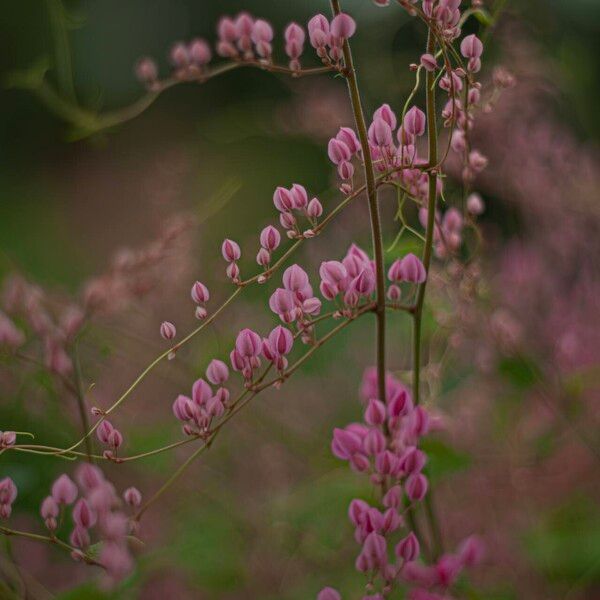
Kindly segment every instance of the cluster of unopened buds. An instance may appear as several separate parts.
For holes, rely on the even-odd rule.
[[[72,559],[99,565],[103,567],[109,583],[121,580],[130,573],[133,566],[133,559],[128,546],[128,536],[136,532],[136,522],[124,507],[134,510],[140,506],[142,499],[141,493],[134,487],[127,488],[120,499],[112,483],[107,480],[100,468],[89,463],[83,463],[77,469],[75,475],[76,483],[66,474],[60,475],[52,484],[50,494],[41,503],[40,514],[52,540],[60,541],[57,536],[63,525],[67,509],[71,507],[72,528],[68,537]],[[17,488],[12,479],[7,477],[0,481],[0,518],[6,519],[10,516],[12,506],[17,496]],[[92,545],[101,541],[99,555],[92,557],[89,552]]]
[[[314,237],[318,218],[323,214],[323,207],[318,199],[314,197],[309,201],[307,192],[304,186],[296,183],[288,189],[281,186],[277,187],[273,195],[273,202],[280,214],[279,220],[281,225],[286,231],[287,236],[291,239],[298,238],[309,238]],[[310,227],[301,233],[296,215],[300,215],[307,219]]]
[[[457,553],[441,555],[434,564],[427,565],[419,559],[421,542],[405,521],[405,514],[425,498],[428,490],[428,479],[424,473],[427,457],[418,446],[422,437],[441,427],[441,419],[431,416],[422,406],[414,406],[409,392],[404,385],[389,373],[386,378],[386,399],[379,400],[376,369],[368,369],[365,373],[361,390],[364,409],[363,422],[350,424],[345,429],[334,429],[332,451],[337,458],[347,461],[355,472],[367,474],[373,484],[382,490],[379,504],[372,505],[361,499],[352,499],[348,512],[349,518],[355,529],[355,539],[361,548],[355,564],[357,570],[368,575],[367,593],[362,600],[384,600],[397,585],[409,586],[411,590],[408,597],[415,600],[434,600],[443,598],[464,567],[475,565],[481,560],[483,551],[481,542],[475,537],[467,538],[460,546]],[[318,600],[340,600],[341,596],[335,589],[327,587],[318,594]]]
[[[242,12],[234,17],[223,16],[218,22],[217,29],[216,55],[236,61],[261,65],[267,68],[272,64],[274,28],[266,19],[256,18],[246,12]],[[343,40],[351,37],[355,32],[356,24],[350,15],[343,13],[337,15],[330,21],[322,14],[316,15],[310,19],[307,26],[309,41],[324,65],[337,70],[342,69],[343,49]],[[188,43],[178,42],[171,47],[168,58],[173,68],[173,79],[185,81],[203,81],[208,75],[208,67],[213,57],[213,53],[210,44],[202,38],[196,38]],[[306,30],[300,25],[292,21],[284,30],[284,50],[288,60],[289,71],[293,74],[301,73],[301,57],[304,51],[306,39]],[[153,92],[161,89],[157,64],[152,58],[144,57],[137,62],[135,70],[137,78]]]

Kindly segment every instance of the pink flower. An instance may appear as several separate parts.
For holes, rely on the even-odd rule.
[[[422,283],[427,279],[427,274],[421,261],[418,257],[411,253],[408,253],[401,261],[399,271],[401,280],[413,283]]]
[[[10,477],[6,477],[0,481],[0,518],[6,519],[10,517],[12,510],[12,506],[17,496],[18,491],[16,486]]]
[[[204,379],[200,378],[195,381],[192,387],[192,399],[194,403],[198,406],[203,406],[208,400],[212,395],[212,391],[210,387]]]
[[[307,216],[313,219],[317,218],[321,216],[323,212],[323,208],[320,202],[317,198],[312,198],[307,207]]]
[[[243,357],[248,358],[259,356],[262,349],[262,340],[257,333],[248,328],[244,328],[238,335],[236,339],[235,346],[236,351]]]
[[[226,239],[222,245],[222,255],[224,259],[228,262],[234,262],[240,259],[241,255],[241,251],[239,246],[234,240]]]
[[[128,487],[123,493],[123,499],[129,506],[133,507],[137,507],[141,505],[142,498],[142,494],[137,488],[133,487]]]
[[[392,130],[396,129],[397,123],[397,119],[395,114],[388,103],[382,105],[375,111],[373,115],[373,119],[381,119],[387,123]]]
[[[432,72],[436,70],[438,66],[437,61],[433,55],[426,53],[421,56],[420,61],[421,66],[427,71]]]
[[[210,61],[212,57],[211,49],[208,43],[204,39],[196,38],[188,45],[188,52],[191,62],[200,67],[207,65]]]
[[[472,34],[467,36],[463,39],[461,43],[460,48],[462,54],[465,58],[474,59],[479,59],[483,52],[483,44],[476,35]]]
[[[342,598],[339,592],[333,588],[329,587],[326,587],[321,590],[317,596],[317,600],[341,600]]]
[[[283,276],[283,284],[285,289],[295,292],[300,292],[309,286],[308,275],[299,265],[295,264],[285,269]]]
[[[308,32],[311,45],[316,49],[323,48],[327,45],[329,38],[329,32],[330,28],[328,19],[323,14],[317,14],[308,21]]]
[[[73,509],[72,516],[74,523],[79,527],[87,529],[93,526],[96,522],[96,513],[91,508],[88,503],[84,498],[80,498],[75,505]]]
[[[381,147],[387,147],[392,145],[392,130],[390,126],[383,118],[375,117],[368,130],[369,139],[373,145]]]
[[[424,134],[426,125],[426,117],[423,111],[414,105],[405,115],[403,123],[403,128],[409,135],[420,136]]]
[[[293,200],[293,205],[295,209],[303,209],[307,207],[308,203],[308,195],[306,189],[301,185],[296,183],[292,185],[291,192]]]
[[[352,37],[356,30],[356,24],[353,18],[346,13],[340,13],[333,18],[331,22],[331,28],[330,26],[331,35],[337,38],[346,39]]]
[[[198,304],[202,304],[208,302],[210,298],[210,294],[208,289],[201,281],[196,281],[192,287],[191,292],[191,296],[194,302]]]
[[[66,504],[68,505],[73,503],[77,497],[78,493],[77,487],[67,474],[62,474],[53,482],[51,490],[52,496],[58,504]]]
[[[272,330],[268,337],[271,349],[279,355],[286,355],[291,351],[293,344],[293,336],[289,329],[279,325]]]
[[[337,138],[333,138],[329,140],[328,147],[328,154],[329,158],[333,163],[337,165],[342,162],[349,161],[351,158],[352,154],[349,147],[345,142]]]
[[[226,382],[229,376],[229,370],[226,364],[222,361],[217,359],[213,359],[209,364],[206,371],[206,375],[209,382],[215,385],[221,385]]]
[[[260,235],[260,243],[263,248],[271,252],[277,249],[279,245],[281,240],[281,236],[278,230],[274,226],[269,225],[263,229]]]
[[[405,486],[406,494],[411,501],[421,501],[426,495],[428,487],[428,482],[426,477],[421,473],[413,473],[407,478]]]
[[[414,533],[410,532],[407,537],[403,538],[396,546],[395,551],[395,555],[407,562],[415,561],[418,557],[420,552],[420,545],[418,540]]]
[[[135,73],[136,77],[141,83],[150,84],[155,82],[158,77],[158,69],[154,60],[148,57],[144,57],[139,59],[135,67]]]
[[[160,334],[163,339],[168,340],[172,340],[176,335],[176,328],[174,324],[168,321],[163,321],[160,326]]]
[[[273,201],[276,208],[281,212],[288,212],[293,210],[294,206],[294,197],[291,191],[279,185],[276,189],[273,195]]]
[[[371,399],[368,403],[367,407],[364,414],[365,422],[373,426],[378,426],[382,425],[385,421],[386,415],[386,408],[384,404],[380,401],[375,399]]]
[[[479,215],[483,213],[485,209],[485,206],[482,198],[480,194],[476,193],[473,193],[468,196],[466,204],[467,204],[467,211],[473,215]]]

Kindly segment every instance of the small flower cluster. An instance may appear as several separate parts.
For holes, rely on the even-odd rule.
[[[96,429],[96,433],[98,440],[110,448],[103,452],[104,457],[110,460],[119,461],[117,454],[118,449],[122,446],[124,439],[120,431],[113,426],[108,420],[104,419],[100,423]],[[94,414],[97,412],[96,409],[91,409]]]
[[[368,138],[371,158],[377,171],[388,175],[391,179],[403,184],[414,198],[425,200],[428,192],[428,175],[422,170],[427,164],[427,160],[420,158],[417,151],[417,139],[424,135],[426,128],[426,118],[424,112],[414,105],[407,111],[400,126],[395,113],[388,104],[383,104],[374,112],[372,121],[368,130]],[[361,146],[354,130],[348,127],[342,127],[328,143],[328,156],[337,167],[338,175],[343,182],[339,190],[348,195],[353,189],[354,166],[352,161],[355,156],[362,161]],[[393,141],[395,137],[398,145]]]
[[[356,570],[369,575],[368,591],[376,595],[365,595],[364,599],[383,599],[399,584],[412,586],[410,598],[434,599],[443,597],[435,594],[436,590],[445,593],[454,582],[463,567],[472,565],[480,560],[482,551],[480,542],[475,538],[466,539],[456,554],[443,556],[433,565],[429,566],[419,562],[420,542],[404,521],[404,513],[426,497],[429,482],[423,471],[427,460],[425,453],[418,448],[419,440],[438,425],[423,407],[414,406],[409,392],[404,385],[389,373],[386,378],[386,397],[383,401],[377,398],[378,392],[376,369],[370,369],[365,372],[361,390],[364,403],[364,422],[350,424],[346,428],[333,430],[332,452],[337,458],[347,461],[355,471],[369,475],[371,482],[382,489],[380,506],[373,506],[361,499],[355,499],[350,503],[348,516],[355,529],[355,540],[362,547],[356,560]],[[331,588],[326,588],[318,596],[319,600],[341,598],[338,592]],[[396,538],[392,561],[388,550]]]
[[[72,559],[88,562],[96,562],[104,567],[109,584],[122,579],[130,573],[133,566],[133,560],[127,545],[127,537],[135,528],[131,519],[122,508],[123,503],[118,496],[113,485],[107,480],[99,467],[88,463],[83,463],[76,470],[76,478],[78,485],[66,474],[62,474],[52,483],[50,495],[43,500],[40,507],[40,514],[52,539],[57,539],[57,533],[61,528],[67,507],[72,506],[71,517],[73,523],[68,542],[73,547]],[[0,518],[7,519],[11,514],[12,505],[17,497],[17,488],[11,478],[7,477],[0,481]],[[142,498],[141,493],[133,486],[123,492],[123,502],[133,509],[140,506]],[[97,559],[92,559],[88,553],[92,544],[99,542],[101,548]],[[92,543],[92,536],[96,536],[96,541]]]
[[[22,277],[15,275],[7,279],[4,286],[3,305],[7,315],[0,310],[0,346],[4,346],[14,351],[24,344],[28,336],[18,328],[8,315],[22,319],[30,329],[30,333],[39,339],[43,346],[44,364],[49,371],[63,377],[69,376],[73,370],[73,364],[69,352],[69,346],[84,324],[85,316],[83,309],[75,304],[69,304],[56,310],[53,301],[42,288],[27,281]]]
[[[215,359],[207,366],[206,376],[210,384],[204,379],[200,378],[193,384],[191,396],[179,395],[174,402],[172,408],[175,417],[183,423],[183,434],[194,436],[206,436],[209,432],[212,419],[221,417],[229,405],[230,392],[223,384],[229,379],[229,370],[226,364],[222,361]],[[216,390],[212,390],[211,384],[218,386]]]
[[[241,12],[234,17],[222,16],[217,25],[216,53],[224,58],[269,66],[272,62],[274,30],[272,25],[265,19],[254,17],[246,12]],[[333,18],[331,22],[323,15],[319,14],[310,19],[308,23],[309,40],[323,64],[340,70],[343,57],[342,45],[344,40],[352,36],[356,29],[356,23],[348,14],[342,13]],[[170,49],[169,60],[173,68],[173,79],[184,81],[203,81],[208,74],[207,68],[213,57],[212,51],[208,42],[201,38],[196,38],[189,42],[176,42]],[[288,65],[292,73],[298,73],[301,69],[300,59],[304,51],[306,36],[305,29],[297,23],[293,22],[287,25],[283,33],[285,54],[289,60]],[[136,77],[152,91],[161,90],[158,68],[154,59],[144,57],[139,60],[135,67]]]
[[[308,274],[299,265],[295,264],[285,269],[282,279],[283,287],[275,289],[269,300],[269,307],[284,323],[289,324],[297,321],[301,328],[309,326],[311,317],[319,314],[322,304],[320,300],[314,296],[313,289],[310,284]]]
[[[286,231],[287,236],[291,239],[298,238],[310,238],[314,236],[314,228],[317,224],[317,219],[323,214],[323,208],[319,200],[315,196],[309,201],[307,192],[304,186],[296,183],[288,189],[281,186],[277,187],[273,195],[273,204],[280,213],[279,221],[281,225]],[[310,228],[301,233],[297,219],[294,213],[304,216],[308,221]]]

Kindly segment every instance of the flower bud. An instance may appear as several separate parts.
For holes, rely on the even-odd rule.
[[[222,361],[217,359],[213,359],[209,364],[206,370],[206,375],[209,382],[215,385],[221,385],[226,382],[229,376],[229,370],[226,364]]]
[[[395,114],[388,103],[382,105],[374,112],[373,116],[373,120],[377,119],[381,119],[389,125],[392,130],[396,129],[397,123],[397,119]]]
[[[383,424],[385,420],[386,416],[386,408],[382,401],[374,399],[369,400],[364,416],[365,422],[373,426],[379,426]]]
[[[356,24],[353,18],[346,13],[339,13],[332,19],[330,29],[331,35],[336,38],[345,39],[352,37],[356,30]]]
[[[412,562],[418,558],[420,551],[420,545],[418,540],[414,533],[412,531],[395,546],[395,553],[397,557],[402,559],[405,562]]]
[[[62,474],[56,479],[52,485],[51,492],[53,499],[59,504],[66,504],[68,505],[73,503],[77,497],[78,493],[77,487],[67,474]]]
[[[261,247],[271,252],[277,249],[280,244],[281,240],[281,236],[278,230],[274,226],[269,225],[263,229],[260,235],[260,243]]]
[[[260,248],[257,254],[256,259],[257,264],[261,266],[267,268],[270,263],[271,259],[271,255],[269,251],[264,248]]]
[[[339,592],[333,588],[329,587],[324,587],[319,593],[316,600],[343,600]]]
[[[320,202],[317,198],[312,198],[308,204],[307,211],[307,216],[314,219],[320,217],[323,212],[323,208]]]
[[[421,501],[426,495],[428,487],[428,482],[426,477],[421,473],[413,473],[407,479],[405,485],[405,490],[408,497],[411,501]]]
[[[84,529],[88,529],[96,523],[96,514],[89,505],[86,499],[80,498],[75,505],[72,512],[72,517],[75,525]]]
[[[420,61],[421,66],[426,70],[432,72],[436,70],[438,66],[435,58],[432,54],[426,53],[421,56]]]
[[[160,324],[160,334],[163,339],[168,340],[172,340],[176,335],[176,328],[171,322],[165,321]]]
[[[142,494],[137,488],[133,487],[128,487],[123,493],[123,498],[126,503],[130,506],[135,508],[141,505],[142,498]]]
[[[424,266],[419,258],[410,252],[401,261],[399,271],[401,280],[413,283],[422,283],[426,280],[427,276]]]
[[[280,325],[272,330],[268,338],[271,349],[279,355],[286,355],[291,351],[293,344],[293,336],[290,330]]]
[[[234,262],[240,259],[241,255],[241,251],[239,246],[234,240],[226,239],[222,245],[222,255],[224,259],[228,262]]]
[[[196,38],[188,45],[188,52],[191,62],[197,66],[202,67],[208,64],[212,58],[212,54],[210,46],[204,39]]]
[[[423,135],[425,131],[426,119],[424,112],[414,105],[405,115],[403,123],[403,130],[410,135],[417,136]]]
[[[305,209],[308,204],[308,195],[306,189],[302,185],[295,183],[292,187],[290,191],[293,199],[293,207],[296,209]]]
[[[473,215],[479,215],[483,213],[485,209],[485,206],[482,198],[480,194],[476,193],[473,193],[468,196],[466,204],[467,204],[467,211]]]
[[[236,351],[243,357],[249,358],[258,356],[262,349],[262,340],[257,333],[246,327],[245,329],[241,330],[236,339],[235,346]]]
[[[301,291],[309,285],[308,275],[306,273],[299,265],[295,264],[285,270],[282,278],[284,287],[286,289],[295,292]]]
[[[142,83],[151,84],[157,81],[158,75],[158,69],[154,60],[148,57],[144,57],[136,62],[135,71],[136,78]]]
[[[460,48],[462,54],[465,58],[474,59],[479,59],[483,52],[483,45],[481,41],[476,35],[472,34],[467,36],[463,39],[461,43]]]
[[[334,164],[339,165],[341,162],[348,161],[351,159],[352,154],[349,148],[345,142],[340,140],[336,138],[329,139],[328,148],[328,154],[329,158]]]
[[[208,302],[210,297],[209,291],[207,287],[202,283],[200,281],[196,281],[192,287],[191,292],[191,296],[193,301],[198,304],[202,304]]]
[[[392,302],[398,302],[401,298],[401,290],[399,286],[395,285],[391,285],[388,289],[387,294],[388,299]]]

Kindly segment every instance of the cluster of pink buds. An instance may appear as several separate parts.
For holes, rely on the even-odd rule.
[[[434,565],[428,566],[419,561],[421,543],[405,522],[404,513],[426,497],[429,482],[423,471],[427,460],[425,453],[418,448],[419,440],[437,426],[437,422],[420,406],[414,406],[409,392],[404,385],[388,373],[386,379],[386,399],[378,399],[377,375],[374,368],[365,372],[361,389],[364,403],[363,423],[351,423],[345,429],[334,429],[332,451],[335,456],[348,462],[355,471],[369,475],[372,483],[381,488],[380,506],[374,506],[361,499],[354,499],[350,504],[348,514],[355,531],[354,538],[361,548],[355,563],[357,570],[369,575],[369,589],[376,595],[366,595],[363,599],[386,598],[398,583],[414,587],[409,598],[437,598],[434,592],[439,591],[443,594],[455,581],[461,569],[474,564],[481,559],[481,544],[475,537],[466,540],[455,555],[444,555]],[[341,598],[338,591],[326,587],[318,596],[319,600]]]
[[[118,449],[123,445],[123,436],[120,431],[113,426],[108,420],[104,419],[98,426],[96,430],[96,434],[99,441],[110,448],[106,450],[103,453],[106,458],[118,461],[117,454]]]
[[[12,512],[12,505],[16,499],[18,491],[16,486],[10,477],[6,477],[0,481],[0,518],[4,519],[8,519]]]
[[[273,202],[275,206],[280,213],[280,222],[282,226],[286,231],[289,238],[310,238],[315,235],[314,228],[316,227],[318,218],[323,214],[323,208],[319,200],[315,197],[309,201],[307,192],[304,186],[296,183],[289,189],[285,188],[281,186],[277,187],[273,195]],[[307,219],[310,227],[301,233],[297,218],[294,213],[302,215]]]
[[[368,255],[357,244],[352,244],[342,261],[326,261],[321,264],[319,272],[321,278],[320,291],[324,298],[331,301],[339,298],[341,302],[341,313],[350,315],[363,299],[369,299],[375,290],[376,280],[374,264]]]
[[[340,13],[333,18],[331,22],[322,14],[318,14],[311,18],[308,23],[308,30],[310,43],[316,51],[324,64],[339,64],[343,57],[343,41],[353,36],[356,30],[356,24],[353,18],[349,15],[345,13]]]
[[[269,307],[286,324],[298,321],[301,326],[309,323],[312,316],[318,315],[321,309],[321,301],[315,297],[306,272],[299,265],[295,264],[285,269],[282,279],[283,287],[275,290],[269,300]]]
[[[451,207],[441,216],[440,211],[436,211],[434,229],[434,250],[437,257],[444,258],[456,253],[462,243],[462,232],[464,224],[464,217],[458,209]],[[426,227],[428,212],[426,208],[422,208],[419,212],[419,219],[423,227]]]
[[[222,416],[229,405],[230,393],[224,385],[229,377],[229,369],[223,361],[214,358],[209,364],[206,370],[206,376],[210,384],[204,379],[200,378],[193,384],[191,397],[179,395],[174,402],[172,407],[175,417],[183,423],[183,434],[194,436],[205,436],[209,433],[212,420]],[[214,391],[210,385],[217,387]]]
[[[420,284],[425,282],[427,278],[427,274],[424,266],[421,260],[413,253],[409,253],[402,258],[394,261],[388,271],[388,279],[393,283],[388,287],[387,296],[393,303],[399,301],[401,294],[401,289],[399,285],[403,282],[414,284]]]
[[[268,269],[271,262],[272,252],[279,247],[281,240],[281,236],[278,230],[270,225],[263,229],[260,235],[260,249],[257,254],[256,259],[257,263],[266,270]]]
[[[25,343],[27,337],[12,321],[8,314],[22,317],[31,330],[42,342],[44,353],[44,363],[49,371],[62,377],[68,377],[74,369],[68,350],[71,343],[84,324],[84,313],[78,306],[70,305],[60,309],[58,318],[50,300],[42,289],[17,276],[6,279],[3,298],[3,304],[7,314],[0,311],[0,347],[6,347],[14,351]]]
[[[76,549],[71,556],[76,560],[87,560],[86,553],[92,544],[92,529],[102,543],[98,561],[106,570],[106,574],[111,582],[119,581],[129,574],[133,566],[133,561],[127,545],[127,537],[134,528],[130,519],[120,508],[122,503],[115,491],[114,486],[105,478],[101,469],[88,463],[83,463],[77,468],[76,477],[79,486],[66,474],[61,475],[52,483],[51,492],[41,503],[40,514],[48,531],[54,536],[59,528],[62,517],[67,506],[72,506],[71,517],[74,525],[69,537],[70,544]],[[129,488],[123,495],[126,504],[134,508],[141,504],[141,493],[135,488]]]
[[[195,304],[196,303],[195,315],[199,320],[206,318],[207,312],[204,305],[210,300],[210,294],[208,288],[201,281],[196,281],[193,285],[191,291],[191,297]]]
[[[226,271],[227,277],[234,283],[240,283],[240,270],[237,262],[241,256],[241,250],[239,245],[234,240],[226,239],[223,243],[221,249],[223,258],[225,259],[228,264]]]

